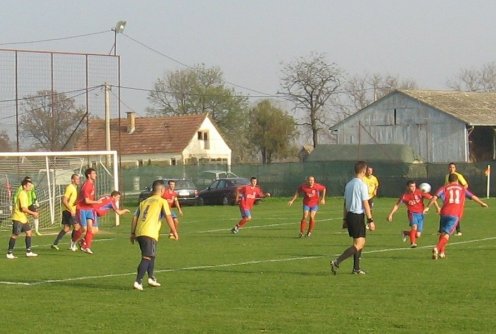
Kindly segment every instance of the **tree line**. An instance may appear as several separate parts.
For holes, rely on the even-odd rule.
[[[232,149],[234,162],[261,162],[265,164],[296,157],[298,141],[310,142],[314,147],[320,143],[331,141],[329,127],[396,89],[417,89],[416,81],[388,74],[368,73],[349,75],[335,63],[329,62],[323,54],[313,53],[282,65],[279,91],[276,98],[266,98],[253,102],[228,85],[220,68],[201,65],[165,73],[162,77],[157,78],[148,94],[149,106],[146,110],[147,115],[166,115],[209,114]],[[47,91],[41,91],[23,98],[21,107],[23,111],[20,121],[21,136],[32,140],[34,149],[54,151],[67,149],[74,141],[78,132],[84,132],[82,119],[87,117],[84,107],[76,105],[75,100],[62,93]],[[449,89],[477,92],[496,92],[496,62],[485,64],[479,68],[462,69],[445,84]],[[3,151],[14,150],[13,143],[3,130],[0,134],[0,146]]]

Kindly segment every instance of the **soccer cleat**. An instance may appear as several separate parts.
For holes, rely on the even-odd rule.
[[[402,241],[405,242],[407,241],[407,236],[404,232],[403,230],[401,233]]]
[[[299,233],[299,238],[303,238],[304,237],[304,233]]]
[[[140,283],[135,281],[133,285],[133,288],[140,291],[143,291],[143,285]]]
[[[30,251],[26,253],[26,256],[29,257],[37,257],[38,255],[39,254],[34,253],[31,251]]]
[[[231,233],[233,234],[237,234],[239,232],[239,228],[236,226],[235,226],[231,229]]]
[[[439,252],[437,248],[435,246],[432,251],[432,259],[437,260],[439,257]]]
[[[176,239],[174,235],[175,234],[170,233],[169,235],[169,239],[174,240]]]
[[[159,287],[161,286],[160,282],[159,284],[155,278],[148,278],[148,285],[149,285],[153,287]]]
[[[72,241],[71,240],[69,249],[74,252],[77,251],[77,243]]]
[[[457,236],[462,236],[463,235],[462,232],[458,232],[454,235]]]
[[[93,254],[92,250],[89,248],[81,248],[81,252],[82,250],[83,252],[91,255],[92,254]]]
[[[366,273],[366,272],[360,269],[353,269],[352,274],[357,275],[365,275]]]
[[[13,255],[15,254],[11,253],[7,253],[6,256],[7,259],[16,259],[17,257]]]
[[[417,248],[417,244],[415,243],[413,243],[413,245],[412,243],[410,247],[413,248]]]
[[[333,275],[336,275],[337,273],[337,269],[338,271],[339,267],[334,259],[334,261],[333,261],[331,261],[330,263],[331,273],[332,271]]]
[[[51,248],[58,251],[59,249],[58,245],[53,244],[52,243]]]
[[[440,252],[439,254],[439,258],[441,259],[445,259],[446,257],[446,256],[444,252]]]
[[[306,235],[307,238],[311,237],[312,233],[310,232],[309,231]]]

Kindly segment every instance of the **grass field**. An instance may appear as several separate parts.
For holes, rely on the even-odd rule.
[[[426,227],[417,249],[410,249],[400,238],[400,230],[407,227],[404,207],[396,214],[394,223],[386,223],[385,218],[395,200],[390,198],[377,199],[374,214],[378,231],[369,234],[361,264],[367,275],[361,276],[351,275],[352,258],[343,263],[337,276],[330,275],[329,261],[352,243],[341,227],[342,199],[332,198],[320,210],[315,234],[309,239],[297,239],[301,206],[287,207],[287,198],[267,199],[253,209],[254,219],[236,236],[228,231],[239,220],[237,207],[187,207],[182,222],[179,241],[168,240],[165,236],[160,240],[155,274],[163,286],[139,292],[131,289],[140,255],[138,246],[130,244],[128,239],[130,216],[126,216],[119,227],[104,226],[93,247],[94,256],[67,250],[69,238],[65,237],[58,252],[49,248],[57,230],[46,230],[42,237],[33,237],[34,251],[41,255],[37,258],[25,258],[23,237],[17,241],[15,260],[0,259],[0,292],[3,306],[0,315],[0,333],[9,333],[245,333],[495,333],[496,319],[495,259],[496,254],[495,199],[488,200],[489,208],[483,209],[469,200],[466,206],[462,237],[453,237],[447,249],[447,260],[431,260],[431,250],[437,239],[438,216],[431,212],[427,217]],[[6,250],[9,233],[2,230],[0,237]]]

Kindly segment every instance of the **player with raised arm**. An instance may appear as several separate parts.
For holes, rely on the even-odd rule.
[[[252,218],[251,211],[257,198],[270,197],[270,193],[264,193],[257,185],[257,178],[253,176],[250,180],[250,184],[243,186],[237,190],[236,195],[236,202],[238,202],[241,215],[241,220],[231,229],[231,233],[237,234],[241,228],[249,222]]]
[[[133,245],[135,241],[138,241],[141,252],[141,260],[137,269],[137,275],[134,283],[133,288],[142,291],[143,289],[142,281],[145,275],[148,274],[148,284],[152,287],[159,287],[161,284],[157,282],[154,272],[154,268],[156,255],[156,248],[159,237],[161,225],[161,220],[165,217],[169,227],[172,231],[176,240],[180,239],[179,238],[172,219],[170,209],[166,200],[162,198],[165,186],[163,180],[155,180],[152,185],[153,194],[149,197],[141,202],[134,215],[131,226],[131,231],[130,240]]]
[[[392,222],[394,213],[398,210],[402,202],[407,206],[407,214],[410,227],[410,231],[402,231],[402,236],[404,242],[409,236],[411,248],[417,248],[417,238],[420,238],[424,224],[424,199],[431,200],[433,195],[422,191],[416,187],[415,181],[409,180],[406,184],[406,189],[405,193],[401,195],[391,210],[387,217],[387,221]]]
[[[439,198],[443,199],[443,204],[440,210],[440,223],[441,227],[439,239],[437,245],[433,248],[432,257],[435,260],[446,257],[445,253],[445,249],[448,243],[451,234],[456,230],[456,226],[463,212],[465,198],[471,199],[482,207],[487,207],[488,205],[482,201],[475,195],[458,183],[458,176],[454,173],[449,175],[448,180],[449,183],[438,190],[430,201],[426,209],[426,210]]]
[[[326,187],[321,184],[315,182],[315,176],[308,176],[306,182],[300,185],[295,193],[288,203],[290,207],[297,198],[299,194],[303,194],[303,213],[300,222],[300,232],[299,237],[302,238],[303,236],[310,237],[314,229],[316,215],[319,208],[319,203],[325,205]],[[305,235],[307,220],[309,221],[308,228]]]
[[[178,195],[175,189],[176,182],[174,180],[170,180],[167,182],[168,186],[163,193],[162,197],[167,200],[168,203],[171,210],[171,213],[174,224],[176,228],[176,231],[178,231],[179,225],[179,221],[176,213],[174,209],[172,208],[177,208],[177,210],[182,217],[184,215],[177,197]],[[174,235],[170,229],[169,234],[169,239],[174,239]]]
[[[449,175],[454,174],[457,176],[459,184],[466,189],[468,189],[468,183],[464,177],[461,173],[457,172],[456,164],[454,162],[450,162],[448,165],[448,174],[446,174],[444,183],[446,186],[449,182],[448,177],[449,179]],[[461,219],[463,215],[463,208],[460,217],[456,226],[456,231],[455,236],[462,236],[461,227]],[[441,231],[441,226],[440,229]]]
[[[80,181],[80,176],[77,174],[72,174],[71,179],[71,183],[67,185],[62,199],[63,210],[62,213],[62,222],[63,227],[58,234],[56,238],[51,246],[52,249],[59,250],[58,244],[63,237],[72,229],[73,238],[75,231],[80,229],[80,226],[76,219],[76,205],[78,192],[78,188]],[[70,250],[75,251],[77,250],[77,244],[73,242],[71,237]]]

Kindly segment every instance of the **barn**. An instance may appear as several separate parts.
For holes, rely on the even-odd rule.
[[[446,163],[451,161],[464,162],[491,161],[496,159],[496,93],[422,90],[395,90],[354,114],[342,120],[330,128],[336,139],[336,144],[352,144],[356,145],[375,144],[398,144],[409,145],[415,153],[423,162]]]

